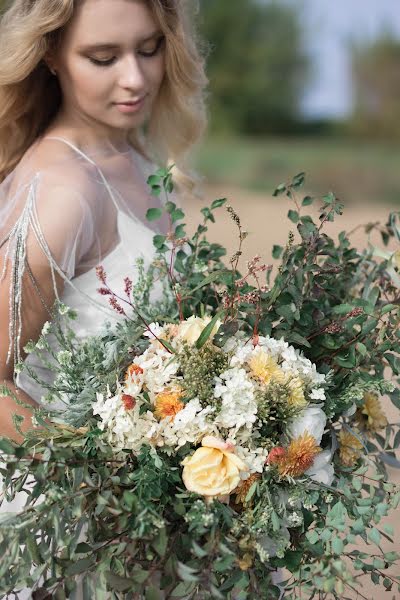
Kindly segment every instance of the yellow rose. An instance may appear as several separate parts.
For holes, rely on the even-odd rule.
[[[192,456],[185,459],[182,463],[184,466],[182,477],[185,485],[188,490],[203,496],[212,497],[225,496],[229,494],[237,487],[241,480],[240,472],[247,471],[247,465],[233,452],[234,447],[231,445],[211,436],[206,436],[202,441],[202,447],[198,448]]]
[[[181,340],[186,341],[190,345],[194,345],[204,329],[208,325],[211,320],[208,316],[203,318],[194,316],[191,317],[181,323],[178,328],[177,337]],[[218,320],[215,325],[209,339],[211,339],[215,335],[218,330],[220,326],[220,321]]]
[[[392,255],[392,259],[395,267],[400,270],[400,250],[396,250]]]

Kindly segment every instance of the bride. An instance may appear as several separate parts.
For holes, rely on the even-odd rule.
[[[150,262],[153,254],[153,231],[145,220],[146,210],[158,202],[149,193],[146,180],[157,164],[175,163],[176,179],[184,191],[193,181],[185,170],[183,156],[201,135],[205,122],[203,91],[206,82],[202,59],[197,50],[188,12],[182,0],[13,0],[1,18],[0,31],[0,382],[33,408],[42,402],[44,390],[24,372],[17,375],[14,366],[25,359],[44,381],[51,381],[51,374],[30,355],[24,356],[24,347],[29,340],[36,340],[50,315],[55,298],[78,311],[78,318],[73,325],[79,338],[94,334],[104,321],[118,318],[97,291],[96,266],[102,264],[107,272],[110,285],[117,293],[139,256]],[[32,411],[17,404],[11,396],[0,398],[0,435],[23,442],[13,423],[12,413],[24,416],[22,431],[32,428]],[[17,511],[23,507],[27,496],[20,492],[11,504],[3,501],[0,511]],[[167,232],[167,223],[161,222],[161,230]]]
[[[13,369],[24,357],[24,347],[30,339],[36,340],[49,316],[56,297],[79,312],[74,327],[80,337],[94,334],[104,320],[117,318],[104,299],[98,296],[95,266],[101,263],[109,275],[110,284],[117,292],[139,256],[151,260],[153,233],[145,219],[146,210],[158,201],[149,195],[146,180],[157,164],[174,163],[181,190],[192,182],[183,165],[183,155],[202,133],[205,121],[203,90],[206,80],[187,12],[181,0],[14,0],[2,17],[0,25],[0,221],[0,383],[4,383],[25,402],[33,406],[41,402],[43,391],[38,384],[23,373],[17,377]],[[23,441],[13,426],[12,413],[25,417],[22,429],[32,428],[31,410],[17,405],[11,397],[4,397],[0,407],[0,435]],[[26,361],[40,372],[40,378],[46,381],[46,371],[29,355]],[[165,233],[168,224],[160,223]]]

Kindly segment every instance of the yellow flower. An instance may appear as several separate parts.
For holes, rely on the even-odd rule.
[[[393,261],[395,266],[396,266],[399,271],[400,269],[400,250],[398,250],[393,253],[392,258]]]
[[[246,571],[248,570],[252,567],[253,563],[253,558],[252,554],[248,553],[245,553],[241,559],[237,559],[237,562],[239,567],[242,571]]]
[[[194,316],[192,316],[179,324],[177,331],[177,338],[186,342],[190,345],[194,345],[207,325],[211,322],[211,317],[207,316],[203,318]],[[208,339],[211,340],[217,332],[221,324],[221,320],[217,320],[217,321]]]
[[[181,390],[170,390],[158,394],[155,401],[155,409],[154,414],[157,418],[162,419],[168,417],[175,417],[177,413],[181,411],[184,407],[184,403],[180,399],[183,394]]]
[[[233,451],[233,447],[219,439],[207,435],[202,441],[202,447],[198,448],[192,456],[185,458],[182,464],[184,466],[182,478],[187,489],[200,495],[208,497],[216,497],[228,495],[237,487],[241,480],[240,473],[248,470],[245,464]]]
[[[257,352],[254,353],[249,362],[249,366],[253,376],[260,380],[263,384],[268,384],[272,381],[283,383],[285,382],[285,375],[284,373],[277,363],[264,349],[260,348]]]
[[[339,442],[340,446],[339,453],[340,459],[343,465],[350,467],[354,466],[356,462],[360,457],[361,451],[363,449],[363,445],[357,437],[349,431],[342,429],[339,434]]]
[[[303,435],[293,440],[292,441],[287,449],[286,455],[277,463],[279,474],[282,476],[287,476],[296,477],[303,474],[313,465],[315,456],[320,453],[321,449],[317,444],[315,438],[306,431]]]
[[[380,402],[378,398],[375,394],[366,392],[364,395],[364,405],[357,410],[356,417],[357,422],[361,428],[368,430],[370,432],[376,432],[387,426],[388,422],[386,416],[382,410]]]
[[[254,473],[245,480],[240,483],[236,490],[236,504],[240,503],[245,505],[246,497],[252,485],[259,479],[260,479],[261,475],[257,473]]]
[[[302,381],[299,377],[291,377],[287,379],[287,383],[289,388],[290,394],[288,402],[292,406],[300,408],[305,407],[307,404],[304,394],[304,385]]]

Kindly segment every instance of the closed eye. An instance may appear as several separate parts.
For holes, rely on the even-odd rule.
[[[161,48],[166,37],[162,36],[157,40],[157,43],[153,51],[139,51],[139,54],[144,57],[151,57],[157,54]]]
[[[96,59],[91,57],[89,57],[90,62],[98,66],[109,66],[115,62],[116,58],[117,57],[113,57],[109,59],[103,60]]]
[[[139,55],[145,58],[150,58],[156,55],[161,49],[163,45],[165,38],[163,35],[157,41],[155,48],[151,51],[146,51],[142,50],[138,51]],[[115,55],[109,59],[103,59],[103,60],[92,58],[94,57],[88,57],[91,62],[96,65],[104,67],[112,65],[116,59]]]

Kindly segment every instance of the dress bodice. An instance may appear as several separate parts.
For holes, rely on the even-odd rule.
[[[41,218],[37,189],[41,173],[32,174],[27,190],[25,203],[15,223],[9,243],[15,238],[15,246],[8,249],[10,256],[15,252],[13,266],[16,273],[19,269],[21,278],[27,275],[21,261],[27,257],[18,255],[18,245],[29,239],[28,228],[32,228],[51,267],[64,281],[63,291],[58,296],[60,301],[76,311],[79,317],[69,324],[80,339],[98,333],[106,321],[114,322],[122,317],[109,306],[109,298],[100,295],[96,290],[101,286],[96,275],[96,266],[102,264],[107,274],[107,283],[116,294],[123,296],[124,278],[129,277],[135,282],[136,261],[140,256],[147,266],[154,256],[153,237],[156,232],[144,223],[144,215],[147,208],[155,205],[155,199],[150,196],[146,184],[147,177],[156,167],[135,157],[123,157],[124,164],[133,159],[136,170],[136,182],[130,187],[124,170],[125,177],[119,178],[120,166],[112,161],[112,156],[100,156],[102,165],[65,139],[48,136],[48,140],[59,140],[69,146],[78,160],[76,173],[79,181],[83,181],[83,193],[78,205],[83,209],[79,214],[78,231],[73,242],[74,261],[71,261],[72,234],[66,236],[67,248],[61,251],[47,240],[50,236],[45,233],[47,213],[42,211]],[[39,403],[45,392],[24,370],[18,377],[17,385]],[[53,375],[33,353],[24,360],[37,374],[40,380],[50,383]],[[17,287],[12,291],[17,300],[20,291]],[[49,336],[49,343],[56,345],[56,340]],[[56,183],[57,187],[64,175],[60,173],[60,179]],[[89,184],[85,177],[90,172]],[[17,328],[13,337],[19,337]],[[64,229],[70,228],[67,222]],[[67,166],[71,170],[71,163]]]

